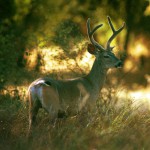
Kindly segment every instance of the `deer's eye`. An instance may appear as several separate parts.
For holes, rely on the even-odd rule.
[[[104,58],[109,58],[109,56],[107,55],[105,55]]]

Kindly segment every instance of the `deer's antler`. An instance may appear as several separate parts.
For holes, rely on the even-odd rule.
[[[123,23],[122,27],[117,30],[116,31],[113,25],[109,16],[106,18],[108,18],[108,22],[113,32],[112,36],[111,36],[107,42],[106,46],[106,50],[111,50],[114,48],[110,46],[111,43],[114,38],[124,29],[125,25],[125,23]]]
[[[91,42],[94,46],[95,47],[101,50],[106,50],[94,40],[93,35],[95,31],[103,25],[103,24],[98,25],[92,30],[91,31],[90,24],[90,18],[88,18],[87,23],[87,30],[88,36]]]

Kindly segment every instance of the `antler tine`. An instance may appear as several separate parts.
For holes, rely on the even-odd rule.
[[[106,48],[107,50],[111,49],[110,50],[114,48],[115,47],[111,47],[110,44],[115,37],[123,30],[125,26],[125,21],[122,26],[122,27],[117,30],[116,31],[113,25],[109,16],[106,18],[108,18],[108,22],[113,32],[112,36],[110,37],[107,43]]]
[[[98,25],[95,27],[94,28],[91,32],[90,23],[90,18],[88,18],[87,23],[87,28],[88,36],[90,40],[93,45],[101,50],[104,50],[104,48],[95,41],[93,37],[94,32],[104,24],[102,24]]]

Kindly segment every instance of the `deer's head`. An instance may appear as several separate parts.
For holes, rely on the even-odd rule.
[[[105,48],[96,42],[93,37],[94,32],[104,24],[97,25],[93,30],[91,30],[90,25],[90,17],[87,21],[87,30],[88,36],[91,42],[92,43],[88,45],[88,52],[96,56],[97,62],[98,60],[101,64],[103,61],[104,66],[106,69],[110,68],[114,68],[114,67],[118,68],[122,66],[122,64],[121,60],[117,58],[113,52],[113,48],[115,48],[110,46],[110,45],[112,41],[123,29],[125,25],[125,22],[122,27],[117,30],[115,30],[110,18],[109,16],[108,18],[108,22],[113,32],[112,36],[110,37],[108,41],[107,40],[106,48]]]

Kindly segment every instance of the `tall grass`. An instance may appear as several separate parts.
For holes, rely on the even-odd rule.
[[[110,95],[102,94],[98,100],[96,106],[92,109],[87,109],[83,112],[80,113],[75,116],[71,116],[57,121],[54,125],[50,124],[48,114],[41,110],[38,115],[37,124],[32,133],[32,137],[28,139],[26,136],[28,128],[28,105],[23,101],[20,93],[11,94],[8,92],[4,92],[6,93],[1,93],[0,102],[0,149],[10,150],[35,150],[75,150],[79,149],[84,150],[136,150],[144,150],[149,149],[150,145],[150,112],[148,111],[142,112],[137,110],[139,109],[132,106],[132,100],[127,100],[122,107],[116,107],[116,99],[114,94],[112,98]]]

